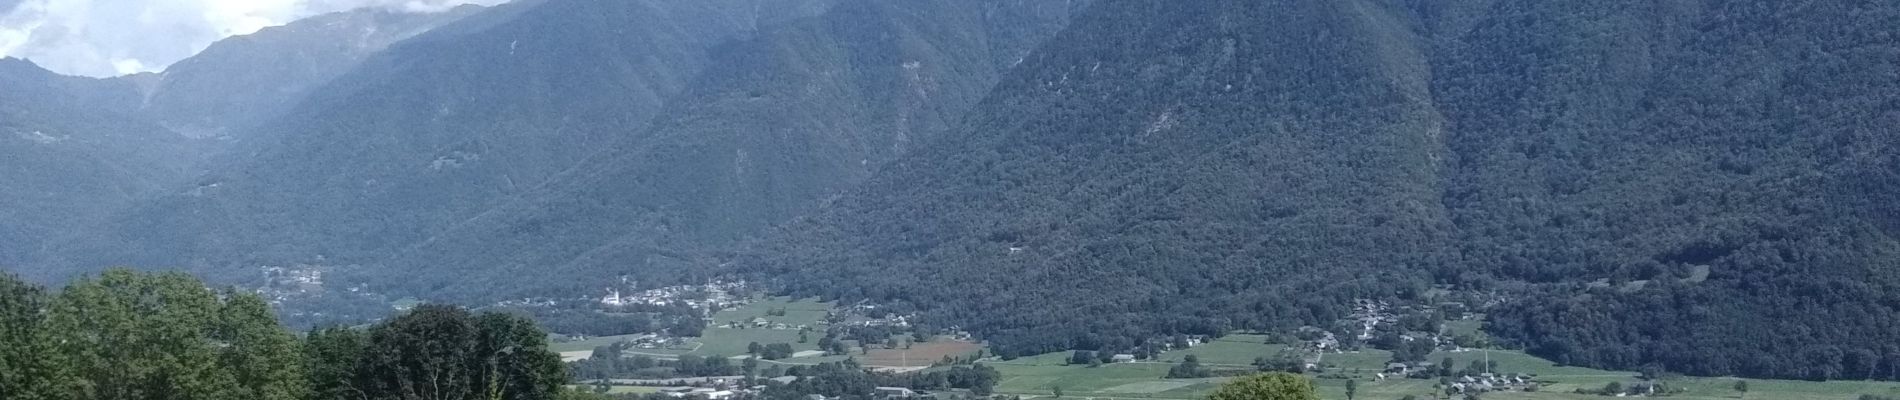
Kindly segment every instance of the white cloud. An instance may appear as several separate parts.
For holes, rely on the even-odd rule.
[[[376,7],[409,12],[438,12],[462,4],[494,5],[507,0],[0,0],[0,56],[27,58],[46,68],[61,73],[92,76],[109,76],[158,70],[194,54],[215,41],[229,36],[248,34],[266,27],[280,25],[309,16],[366,7]]]

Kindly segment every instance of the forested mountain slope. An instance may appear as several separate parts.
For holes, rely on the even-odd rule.
[[[0,107],[0,244],[0,265],[21,266],[38,245],[71,225],[96,222],[115,210],[185,179],[198,148],[185,138],[128,114],[133,105],[111,100],[135,98],[136,88],[104,80],[60,76],[24,60],[7,58],[0,63]]]
[[[1694,6],[1657,4],[1614,9],[1544,3],[1500,3],[1489,18],[1458,38],[1442,69],[1441,78],[1440,100],[1453,120],[1461,172],[1447,192],[1463,237],[1463,266],[1536,282],[1575,282],[1607,277],[1607,287],[1576,289],[1560,285],[1548,295],[1529,295],[1495,318],[1493,331],[1560,362],[1629,369],[1655,363],[1685,373],[1830,379],[1900,378],[1900,220],[1894,204],[1900,200],[1900,90],[1900,26],[1900,5],[1873,2],[1771,1],[1718,1]],[[1527,33],[1576,32],[1564,36]]]
[[[694,254],[761,231],[818,205],[824,198],[860,182],[877,166],[942,133],[975,104],[1010,66],[1063,26],[1083,2],[1026,0],[934,1],[845,1],[822,16],[795,21],[760,33],[758,38],[724,46],[690,88],[667,106],[646,133],[625,137],[551,183],[402,253],[384,271],[423,278],[376,280],[399,290],[428,290],[417,282],[449,283],[429,296],[490,300],[515,295],[598,290],[602,278],[631,273],[643,278],[697,264]],[[512,279],[526,274],[547,277],[531,281]]]
[[[391,45],[478,12],[483,7],[465,6],[440,13],[403,13],[371,8],[321,15],[217,42],[195,56],[170,66],[161,74],[123,78],[149,86],[141,99],[140,111],[172,129],[192,137],[209,137],[235,134],[296,104],[305,95]]]
[[[91,234],[81,235],[50,250],[49,267],[69,273],[109,265],[172,266],[211,271],[269,263],[314,262],[359,262],[426,238],[435,230],[465,220],[502,197],[528,190],[601,148],[635,132],[708,63],[711,48],[770,22],[795,18],[798,12],[821,12],[826,1],[717,0],[684,2],[658,1],[556,0],[510,3],[461,20],[396,45],[310,95],[300,106],[250,132],[225,165],[218,165],[191,190],[141,205]]]
[[[894,163],[853,195],[838,200],[820,216],[788,228],[756,267],[786,278],[795,292],[908,301],[934,311],[934,316],[982,329],[1004,355],[1077,347],[1092,347],[1172,332],[1215,333],[1231,328],[1293,324],[1323,318],[1298,305],[1408,289],[1429,266],[1442,262],[1453,232],[1438,201],[1443,121],[1431,107],[1427,69],[1403,17],[1365,3],[1217,1],[1174,2],[1112,1],[1099,4],[1013,72],[957,132]]]
[[[1543,356],[1575,364],[1626,368],[1655,363],[1689,373],[1800,377],[1867,377],[1900,339],[1900,251],[1896,158],[1900,48],[1893,44],[1897,6],[1871,2],[1761,1],[1602,5],[1570,2],[1276,1],[1209,0],[1173,2],[1103,1],[1012,72],[961,126],[898,161],[807,220],[786,227],[735,265],[757,278],[776,279],[790,291],[909,304],[924,310],[927,319],[984,331],[1003,355],[1076,348],[1123,348],[1155,335],[1331,323],[1352,297],[1417,298],[1432,283],[1507,294],[1516,300],[1494,316],[1492,332]]]

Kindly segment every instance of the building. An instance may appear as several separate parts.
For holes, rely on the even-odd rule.
[[[1404,363],[1389,363],[1384,371],[1384,372],[1389,373],[1399,374],[1401,375],[1409,373],[1409,366]]]
[[[1119,363],[1131,363],[1136,361],[1136,356],[1132,354],[1117,354],[1111,357],[1112,362]]]
[[[881,397],[898,398],[908,398],[917,396],[918,393],[908,388],[900,387],[876,387],[875,390],[876,394]]]

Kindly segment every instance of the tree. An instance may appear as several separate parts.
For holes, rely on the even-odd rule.
[[[47,332],[62,332],[53,349],[71,372],[78,398],[149,399],[239,399],[238,378],[221,361],[220,346],[211,339],[221,306],[215,293],[193,278],[182,273],[144,274],[122,269],[107,271],[97,278],[82,278],[69,285],[51,304],[46,322]]]
[[[1085,365],[1090,363],[1090,360],[1096,359],[1093,351],[1078,350],[1073,351],[1068,363],[1072,365]]]
[[[63,363],[57,361],[51,339],[43,328],[46,316],[47,299],[43,289],[22,281],[10,274],[0,272],[0,393],[6,393],[10,399],[35,400],[59,398],[69,380]]]
[[[1185,357],[1183,362],[1170,368],[1165,378],[1175,379],[1198,378],[1203,378],[1209,376],[1209,372],[1202,368],[1196,355],[1189,354]]]
[[[1311,381],[1304,377],[1288,373],[1276,372],[1245,377],[1224,384],[1209,396],[1209,400],[1319,400],[1315,387]]]
[[[1640,370],[1640,378],[1644,380],[1653,381],[1662,379],[1664,372],[1660,365],[1651,364],[1644,367]]]
[[[293,400],[306,398],[309,387],[302,350],[296,337],[281,327],[271,311],[268,303],[254,293],[226,291],[226,302],[220,311],[214,328],[213,339],[225,344],[220,362],[232,372],[237,382],[238,397],[245,399],[270,400]]]
[[[525,319],[508,314],[490,313],[477,317],[458,307],[441,305],[423,305],[406,314],[371,328],[365,366],[360,371],[370,398],[440,398],[541,400],[554,398],[568,379],[558,356],[547,350],[544,332]]]
[[[1052,386],[1052,391],[1053,397],[1059,398],[1063,397],[1064,393],[1062,388],[1060,385]]]
[[[340,327],[314,330],[308,334],[304,342],[305,370],[312,400],[358,400],[366,397],[367,393],[362,389],[357,372],[358,364],[364,355],[367,340],[361,331]]]
[[[1734,390],[1740,393],[1740,396],[1745,399],[1748,391],[1749,390],[1749,386],[1746,380],[1737,380],[1733,386]]]
[[[1346,395],[1348,400],[1354,400],[1356,397],[1357,386],[1357,381],[1350,379],[1346,381],[1345,389],[1346,387]]]

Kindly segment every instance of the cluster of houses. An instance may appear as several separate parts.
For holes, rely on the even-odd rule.
[[[665,305],[683,303],[693,308],[703,310],[709,316],[713,311],[742,306],[748,301],[741,294],[747,285],[742,281],[715,281],[700,285],[681,285],[624,293],[618,288],[607,288],[605,294],[599,299],[599,303],[604,306],[614,307],[644,304],[651,305]],[[627,283],[628,278],[622,277],[623,283]]]
[[[1385,302],[1366,299],[1356,299],[1354,311],[1348,318],[1359,323],[1360,328],[1356,335],[1361,340],[1372,340],[1378,324],[1390,324],[1398,322],[1398,317],[1389,311],[1391,307]]]
[[[737,377],[718,377],[692,381],[690,385],[660,388],[659,393],[671,398],[706,400],[719,400],[735,398],[754,398],[768,387],[763,382],[747,387],[740,387],[742,381]],[[876,387],[873,394],[875,398],[896,399],[922,399],[934,397],[929,393],[903,387]],[[788,385],[800,378],[793,376],[784,376],[764,380]],[[806,395],[806,400],[832,400],[826,396],[815,394]]]
[[[1490,373],[1483,373],[1477,376],[1468,375],[1457,378],[1449,385],[1448,389],[1461,394],[1470,393],[1480,393],[1510,391],[1536,391],[1540,384],[1526,376],[1518,374],[1503,375]]]
[[[683,338],[677,337],[662,336],[651,334],[647,334],[625,341],[634,348],[641,349],[652,349],[671,348],[685,345],[687,341]]]
[[[279,304],[298,295],[322,292],[324,283],[323,277],[326,267],[310,265],[296,265],[292,266],[263,266],[259,268],[263,276],[264,285],[255,292],[269,300],[274,304]]]
[[[804,330],[812,327],[805,324],[799,324],[795,325],[772,321],[762,317],[757,317],[746,321],[734,321],[727,323],[727,328],[744,328],[759,329],[782,330]]]
[[[1443,381],[1448,390],[1459,394],[1510,391],[1535,391],[1541,386],[1528,375],[1484,372],[1486,373],[1468,374]],[[1436,376],[1433,372],[1437,364],[1430,362],[1422,361],[1409,363],[1389,363],[1383,372],[1376,374],[1378,380],[1406,378],[1427,379]]]
[[[841,326],[909,328],[915,319],[915,315],[903,315],[895,313],[880,313],[876,312],[879,306],[874,304],[863,303],[828,313],[826,320]],[[871,315],[883,315],[880,317],[871,317]]]

